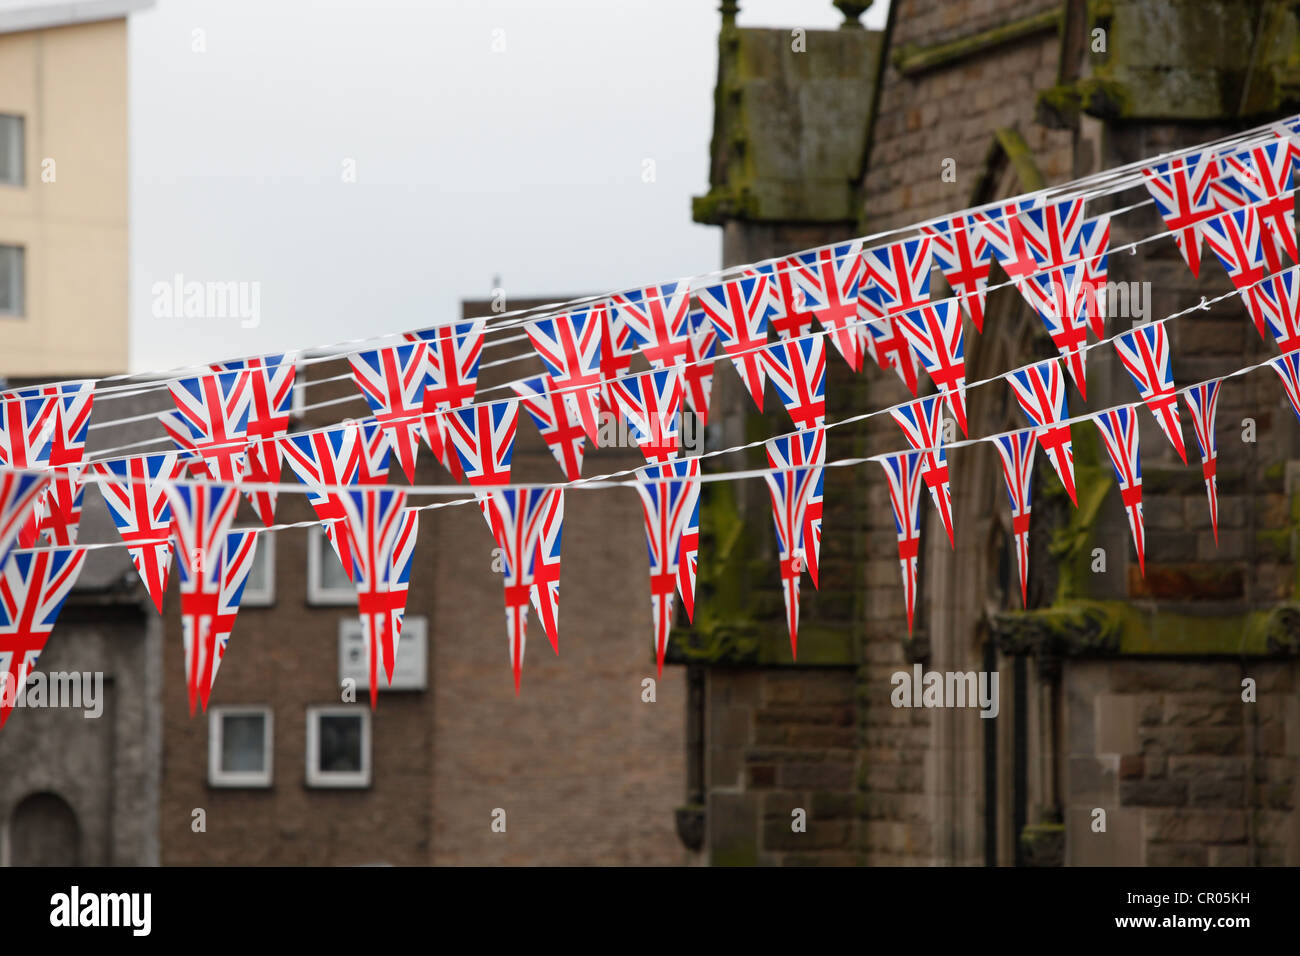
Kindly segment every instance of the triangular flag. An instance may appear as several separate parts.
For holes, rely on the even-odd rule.
[[[632,330],[616,309],[608,306],[604,311],[600,352],[601,388],[601,412],[615,414],[616,410],[608,389],[610,383],[628,373],[633,358],[639,350],[637,339]]]
[[[766,442],[769,467],[776,469],[806,468],[813,478],[804,486],[806,497],[803,515],[803,524],[798,549],[802,552],[805,564],[815,587],[819,587],[819,560],[822,531],[823,483],[825,458],[825,428],[815,428]]]
[[[1076,263],[1028,276],[1021,284],[1021,292],[1035,309],[1062,358],[1070,375],[1081,395],[1086,399],[1086,370],[1085,366],[1088,323],[1088,301],[1085,292],[1086,273],[1081,263]]]
[[[330,428],[289,436],[279,440],[280,452],[297,477],[307,488],[307,497],[348,578],[352,578],[354,561],[346,525],[343,486],[359,484],[365,434],[362,427],[354,422]],[[381,434],[378,427],[370,423],[373,432]]]
[[[786,260],[796,297],[793,307],[806,309],[812,313],[842,356],[854,371],[862,370],[861,336],[854,327],[857,320],[859,292],[865,276],[861,239],[850,242],[791,256]],[[774,299],[783,298],[779,285],[768,285]],[[791,305],[782,305],[778,310],[789,315]]]
[[[1022,598],[1022,606],[1027,607],[1027,580],[1029,557],[1028,538],[1031,504],[1033,461],[1037,440],[1036,432],[1033,428],[994,437],[994,443],[999,453],[1012,510],[1012,531],[1016,552]]]
[[[692,334],[690,359],[684,370],[684,383],[685,401],[698,417],[698,425],[700,429],[706,428],[711,404],[713,376],[718,347],[716,330],[702,309],[691,313]],[[611,404],[610,411],[615,410]]]
[[[55,411],[56,425],[52,435],[48,463],[53,469],[50,486],[39,506],[41,517],[37,531],[55,546],[68,546],[76,543],[84,498],[84,484],[81,479],[83,469],[82,462],[94,395],[94,381],[80,381],[48,386],[57,390],[59,398]],[[27,548],[35,543],[34,536],[23,544]]]
[[[558,604],[561,566],[561,551],[564,499],[564,490],[559,487],[545,490],[548,497],[542,504],[543,511],[539,521],[537,558],[535,562],[533,583],[530,592],[532,604],[540,617],[554,651],[558,654]]]
[[[983,332],[984,310],[992,258],[992,248],[974,227],[969,216],[959,215],[948,219],[922,226],[922,231],[932,237],[931,247],[934,257],[965,313],[971,317],[978,331]]]
[[[1282,380],[1286,394],[1296,414],[1300,418],[1300,352],[1291,352],[1269,361]]]
[[[1206,241],[1224,267],[1234,286],[1246,302],[1261,338],[1267,337],[1263,320],[1264,308],[1253,299],[1260,294],[1260,284],[1270,270],[1265,268],[1264,245],[1261,241],[1262,225],[1256,207],[1247,206],[1229,212],[1221,213],[1205,221],[1203,230]]]
[[[888,479],[891,504],[896,523],[899,557],[902,572],[909,636],[912,632],[915,607],[920,528],[919,501],[923,456],[918,452],[907,452],[888,456],[880,461]]]
[[[580,477],[586,436],[578,411],[573,404],[566,401],[563,393],[548,389],[546,378],[538,377],[512,383],[511,387],[520,397],[521,403],[536,425],[539,432],[568,481],[575,481]]]
[[[688,359],[690,286],[687,281],[652,286],[617,294],[611,298],[610,305],[615,314],[614,329],[621,325],[629,330],[652,368],[664,368],[684,362]]]
[[[1217,492],[1217,444],[1215,434],[1215,423],[1218,398],[1221,384],[1220,379],[1186,389],[1183,394],[1191,413],[1194,428],[1202,456],[1203,474],[1207,492],[1212,525],[1216,547],[1218,543],[1217,524],[1218,511]]]
[[[967,421],[964,398],[965,390],[965,372],[963,326],[962,315],[955,299],[949,299],[898,315],[898,325],[908,339],[932,380],[944,396],[963,434],[967,435]]]
[[[90,467],[102,478],[98,487],[121,538],[126,543],[131,560],[157,610],[161,613],[172,553],[171,530],[171,508],[166,490],[167,486],[185,474],[186,465],[175,452],[93,463]]]
[[[248,467],[247,446],[247,426],[252,396],[252,372],[246,370],[215,373],[170,382],[168,388],[178,410],[174,412],[164,412],[158,417],[177,447],[200,455],[209,475],[216,480],[234,482],[241,479]]]
[[[682,532],[679,550],[678,583],[677,588],[689,620],[693,622],[698,564],[699,536],[700,491],[699,470],[700,458],[686,459],[691,463],[685,471],[688,482],[688,500],[686,504],[686,524]]]
[[[529,603],[536,584],[536,571],[540,555],[543,524],[550,510],[553,489],[520,488],[493,491],[481,498],[481,507],[504,557],[503,578],[510,658],[516,695],[519,691],[525,645]],[[558,562],[555,568],[558,576]]]
[[[250,404],[247,423],[249,466],[245,479],[252,483],[276,484],[280,481],[281,463],[277,439],[287,433],[289,427],[296,371],[294,356],[290,354],[275,354],[256,358],[215,364],[211,367],[214,372],[238,372],[246,370],[250,373]],[[247,491],[246,496],[266,527],[273,526],[277,493],[274,489]]]
[[[9,555],[0,571],[0,651],[0,728],[4,725],[25,687],[27,680],[48,640],[63,604],[83,566],[86,552],[85,548],[47,548],[36,551]]]
[[[940,396],[930,396],[891,410],[891,415],[901,428],[911,447],[923,454],[923,479],[943,523],[951,545],[955,548],[948,466],[944,449],[944,425]]]
[[[801,443],[800,435],[782,437],[765,442],[772,469],[765,476],[772,504],[780,557],[780,572],[793,658],[797,656],[797,644],[799,613],[799,589],[801,572],[807,567],[803,548],[806,511],[812,487],[819,477],[811,467],[786,467],[784,463],[792,460],[791,445]]]
[[[487,319],[477,319],[407,334],[407,340],[421,339],[426,342],[427,377],[423,400],[423,434],[431,449],[458,483],[462,477],[458,454],[449,446],[444,415],[447,410],[471,404],[474,400]]]
[[[1173,233],[1178,249],[1194,276],[1199,276],[1203,226],[1219,209],[1209,187],[1218,174],[1218,160],[1210,150],[1173,158],[1142,170],[1147,188],[1169,230]]]
[[[449,411],[446,416],[447,430],[453,449],[460,457],[461,468],[469,482],[474,485],[504,485],[510,482],[510,470],[518,418],[518,400],[511,399]]]
[[[424,436],[423,413],[424,396],[428,377],[428,353],[426,343],[418,341],[381,349],[357,352],[349,356],[353,381],[366,399],[376,422],[382,429],[408,481],[414,482],[416,459],[420,442]]]
[[[1016,398],[1031,423],[1039,427],[1038,439],[1062,482],[1073,504],[1078,506],[1075,484],[1070,425],[1065,420],[1067,416],[1064,384],[1058,360],[1051,359],[1011,373],[1010,381]]]
[[[562,399],[576,413],[586,435],[594,442],[598,441],[601,384],[600,355],[605,318],[606,304],[599,303],[590,307],[529,322],[526,326],[528,337],[547,370],[547,380],[550,390],[558,390]]]
[[[703,289],[699,292],[701,305],[715,329],[721,350],[730,357],[757,408],[762,411],[765,379],[762,351],[767,342],[767,321],[770,308],[768,276],[759,274],[736,278]]]
[[[873,356],[882,369],[894,368],[911,395],[916,396],[918,383],[917,370],[919,361],[914,349],[899,325],[899,311],[889,312],[882,304],[883,292],[869,283],[864,283],[860,290],[858,304],[858,320],[866,334],[862,337],[864,351]]]
[[[784,340],[769,346],[762,352],[767,372],[796,428],[802,430],[821,427],[825,421],[825,390],[826,362],[824,342],[821,336],[810,335],[803,338]]]
[[[611,393],[621,414],[629,424],[630,435],[648,462],[654,463],[676,458],[680,449],[678,419],[683,399],[682,367],[671,366],[665,369],[657,369],[640,375],[627,377],[611,384]]]
[[[1282,252],[1294,262],[1298,260],[1295,218],[1295,199],[1293,189],[1293,163],[1289,140],[1275,140],[1226,156],[1221,160],[1221,174],[1232,177],[1227,193],[1240,198],[1240,205],[1251,204],[1256,210],[1264,231],[1271,237],[1264,249],[1268,271],[1276,272],[1283,268]]]
[[[1266,326],[1274,338],[1280,350],[1285,353],[1300,349],[1300,267],[1293,267],[1278,274],[1271,276],[1252,289],[1253,295],[1249,295],[1243,289],[1242,296],[1251,311],[1262,310],[1262,315],[1255,315],[1256,326]]]
[[[1145,540],[1141,488],[1141,468],[1139,450],[1139,439],[1134,407],[1122,407],[1093,416],[1113,464],[1124,507],[1126,511],[1139,562],[1140,571],[1144,576]]]
[[[641,499],[645,524],[649,557],[651,595],[658,674],[662,674],[669,630],[672,622],[673,600],[678,584],[681,539],[692,511],[698,490],[699,459],[692,458],[645,466],[637,471],[637,491]]]
[[[1139,326],[1116,337],[1114,343],[1121,362],[1134,380],[1145,403],[1185,465],[1187,460],[1178,412],[1177,394],[1174,388],[1169,344],[1164,321]]]
[[[813,300],[802,285],[795,280],[801,265],[800,256],[792,255],[776,261],[755,265],[746,274],[763,274],[767,276],[771,308],[769,312],[769,326],[780,340],[798,338],[810,333],[817,318],[809,306]]]
[[[201,709],[206,711],[221,661],[229,642],[246,583],[254,561],[258,539],[255,531],[231,531],[226,534],[220,558],[221,563],[217,597],[211,611],[210,642],[200,648],[191,648],[194,633],[191,615],[185,615],[183,622],[192,626],[185,628],[186,652],[187,662],[194,658]]]

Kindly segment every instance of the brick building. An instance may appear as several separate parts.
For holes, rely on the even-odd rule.
[[[1224,382],[1219,408],[1221,530],[1214,546],[1199,467],[1183,466],[1148,414],[1139,410],[1147,529],[1146,576],[1140,575],[1110,464],[1091,425],[1073,426],[1080,508],[1073,509],[1042,454],[1035,478],[1029,611],[1021,611],[1003,478],[988,444],[950,451],[956,550],[924,501],[916,632],[909,641],[887,487],[877,466],[827,470],[821,590],[805,588],[798,665],[790,663],[766,493],[759,483],[706,486],[701,529],[701,616],[676,642],[695,694],[691,825],[711,863],[1275,865],[1300,863],[1297,758],[1300,754],[1294,464],[1300,431],[1276,379],[1266,371]],[[894,0],[884,32],[861,29],[856,19],[870,3],[837,3],[847,18],[840,31],[798,31],[736,27],[736,3],[723,2],[710,191],[695,201],[695,219],[722,227],[724,266],[908,225],[947,212],[1036,189],[1295,113],[1300,27],[1291,6],[1150,0],[1051,3],[1040,0]],[[1186,385],[1270,356],[1235,298],[1171,323],[1175,381]],[[1110,279],[1148,294],[1148,317],[1160,318],[1230,287],[1212,255],[1196,281],[1168,239],[1110,258]],[[984,334],[966,326],[968,381],[1057,354],[1038,319],[1010,287],[990,293]],[[893,708],[891,676],[919,662],[926,670],[998,672],[1002,703],[996,720],[971,710]],[[910,397],[891,371],[854,376],[835,353],[828,357],[827,418],[893,405]],[[715,400],[726,445],[788,428],[772,407],[760,423],[731,372],[719,372]],[[1070,386],[1070,414],[1138,399],[1111,348],[1088,354],[1088,404]],[[888,415],[828,433],[828,459],[903,449],[905,440]],[[986,435],[1025,425],[1004,383],[968,391],[970,435]],[[1111,248],[1165,229],[1150,205],[1113,219]],[[1141,188],[1088,203],[1089,216],[1147,198]],[[807,833],[791,832],[791,810],[808,811]],[[1110,335],[1140,316],[1122,313],[1110,319]],[[1257,701],[1243,702],[1243,679],[1255,681]],[[1106,811],[1106,831],[1094,832],[1095,810]],[[949,293],[936,269],[935,298]]]

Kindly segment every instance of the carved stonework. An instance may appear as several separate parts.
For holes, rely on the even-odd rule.
[[[990,616],[989,629],[1001,652],[1010,655],[1030,654],[1048,659],[1070,656],[1093,656],[1119,653],[1120,647],[1120,625],[1105,608],[1085,606],[1072,608],[999,613]]]

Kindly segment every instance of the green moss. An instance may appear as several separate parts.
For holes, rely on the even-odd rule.
[[[906,43],[894,52],[892,60],[896,68],[907,77],[976,56],[998,47],[1058,28],[1062,11],[1058,8],[1022,18],[948,42],[926,47]]]

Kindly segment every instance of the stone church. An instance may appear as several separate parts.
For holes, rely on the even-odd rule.
[[[1139,411],[1147,531],[1145,577],[1140,573],[1111,465],[1090,422],[1072,426],[1080,506],[1073,508],[1042,454],[1035,468],[1028,609],[1022,609],[1006,492],[996,453],[987,443],[949,451],[956,547],[925,500],[915,630],[909,639],[887,483],[877,464],[826,470],[821,589],[804,588],[798,663],[791,662],[767,492],[759,481],[705,485],[697,619],[674,634],[674,658],[688,672],[688,803],[677,812],[679,834],[712,864],[1131,865],[1295,865],[1300,862],[1297,759],[1300,754],[1300,571],[1295,560],[1300,429],[1276,377],[1267,369],[1223,382],[1218,414],[1220,521],[1216,547],[1192,428],[1182,415],[1191,464],[1184,466],[1147,413]],[[723,266],[744,263],[912,223],[1073,179],[1300,112],[1300,23],[1293,5],[1152,0],[894,0],[882,32],[859,25],[868,3],[836,2],[846,19],[839,30],[738,28],[736,2],[723,0],[709,192],[694,201],[694,219],[722,227]],[[1108,335],[1138,318],[1161,318],[1231,288],[1212,255],[1196,280],[1169,239],[1110,256],[1110,281],[1146,299],[1109,319]],[[1270,357],[1236,296],[1170,322],[1175,383],[1185,386]],[[1058,354],[1039,320],[1012,287],[990,292],[983,335],[966,322],[968,382]],[[973,709],[893,707],[892,676],[923,671],[998,673],[1001,705],[994,720]],[[892,371],[855,374],[828,349],[828,421],[911,398]],[[759,417],[733,373],[718,372],[713,448],[786,431],[778,402]],[[1110,347],[1088,354],[1088,403],[1070,391],[1071,416],[1139,398]],[[828,432],[828,460],[903,450],[905,439],[887,414]],[[966,393],[971,437],[1027,425],[1004,382]],[[1111,249],[1165,229],[1151,204],[1113,218]],[[1090,217],[1147,199],[1141,187],[1089,202]],[[765,467],[762,447],[716,467]],[[807,813],[806,832],[791,826],[796,809]],[[949,294],[936,270],[934,298]]]

